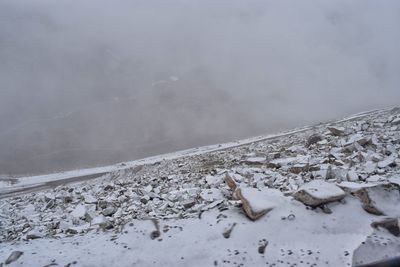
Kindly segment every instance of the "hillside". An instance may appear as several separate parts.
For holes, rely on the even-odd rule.
[[[31,183],[25,178],[4,186],[0,203],[0,262],[11,262],[9,266],[178,266],[356,266],[400,255],[399,205],[400,201],[400,107],[359,114],[342,120],[299,129],[284,133],[191,150],[108,167],[97,172],[93,170],[84,174],[103,174],[95,179],[70,180],[74,175],[63,177],[59,175],[35,178],[38,183]],[[77,170],[75,176],[84,175]],[[22,192],[12,191],[22,188]]]

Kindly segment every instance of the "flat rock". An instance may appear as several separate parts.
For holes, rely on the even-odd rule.
[[[400,117],[395,119],[390,123],[393,125],[400,125]]]
[[[71,213],[71,215],[75,218],[81,219],[85,217],[87,210],[86,212],[86,207],[84,205],[80,204],[75,207],[75,208]]]
[[[348,171],[346,177],[348,181],[353,182],[358,181],[359,179],[357,172],[353,170],[349,170],[351,171]]]
[[[241,162],[248,164],[249,165],[260,165],[265,164],[267,159],[265,158],[267,157],[250,157],[245,160]]]
[[[318,134],[312,134],[312,135],[308,137],[306,143],[306,147],[310,147],[310,146],[319,142],[323,140],[323,139],[322,135]]]
[[[200,197],[206,201],[207,201],[211,202],[215,200],[219,200],[223,198],[221,191],[218,189],[213,188],[211,189],[203,189],[200,194]]]
[[[371,226],[375,228],[379,228],[380,227],[385,229],[395,236],[398,237],[400,236],[400,218],[386,218],[379,221],[376,221],[371,224]]]
[[[242,207],[244,211],[248,218],[252,220],[257,220],[270,211],[282,202],[284,197],[282,193],[278,190],[274,189],[266,189],[260,190],[253,188],[237,188],[235,192],[235,196],[242,201]]]
[[[340,136],[344,135],[345,131],[345,128],[344,127],[340,127],[330,126],[326,128],[332,133],[332,134],[336,136]]]
[[[400,217],[400,210],[399,206],[400,200],[400,192],[398,186],[391,184],[380,184],[370,187],[366,187],[356,191],[355,194],[361,201],[363,205],[364,210],[372,214],[379,215],[385,215],[395,217]]]
[[[396,157],[392,156],[391,156],[379,162],[377,166],[380,168],[385,168],[391,166],[395,166],[396,164],[395,159],[396,161]]]
[[[343,190],[346,192],[351,193],[357,192],[358,191],[362,189],[376,186],[376,184],[370,183],[359,183],[347,181],[346,181],[335,184],[338,186]]]
[[[23,252],[19,251],[13,251],[6,260],[5,263],[7,265],[19,259],[23,254]]]
[[[315,207],[331,202],[339,200],[345,197],[345,192],[339,187],[332,183],[326,182],[322,180],[314,180],[300,187],[298,191],[293,195],[295,199],[309,206]]]
[[[84,202],[87,204],[96,204],[98,201],[95,197],[89,194],[85,195],[84,196]]]

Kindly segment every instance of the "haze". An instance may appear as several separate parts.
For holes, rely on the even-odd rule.
[[[275,132],[293,127],[325,121],[356,112],[400,104],[400,92],[400,1],[338,0],[269,1],[263,0],[192,0],[146,0],[141,1],[69,0],[0,0],[0,175],[28,175],[110,164],[197,146],[231,141],[240,138]]]

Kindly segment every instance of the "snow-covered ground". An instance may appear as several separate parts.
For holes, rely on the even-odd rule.
[[[359,114],[334,123],[322,124],[272,136],[265,136],[226,144],[188,150],[108,167],[38,177],[24,178],[3,185],[0,203],[0,261],[11,266],[276,266],[354,266],[400,255],[399,219],[400,213],[400,108],[396,108]],[[80,176],[103,174],[101,178],[78,181]],[[13,191],[35,190],[9,197]],[[41,185],[58,187],[39,190]],[[251,216],[258,213],[260,218]]]

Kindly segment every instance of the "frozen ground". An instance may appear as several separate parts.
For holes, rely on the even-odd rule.
[[[338,122],[301,129],[275,136],[263,137],[217,146],[206,147],[103,168],[39,177],[4,183],[0,205],[0,261],[9,266],[269,266],[354,266],[400,255],[399,205],[400,161],[399,157],[400,139],[400,108],[360,114]],[[104,173],[100,178],[65,184],[75,177]],[[257,220],[250,220],[247,207],[253,211],[269,211]],[[39,190],[38,184],[57,187]],[[33,192],[13,192],[20,190],[37,190]],[[234,188],[227,177],[231,178]]]

